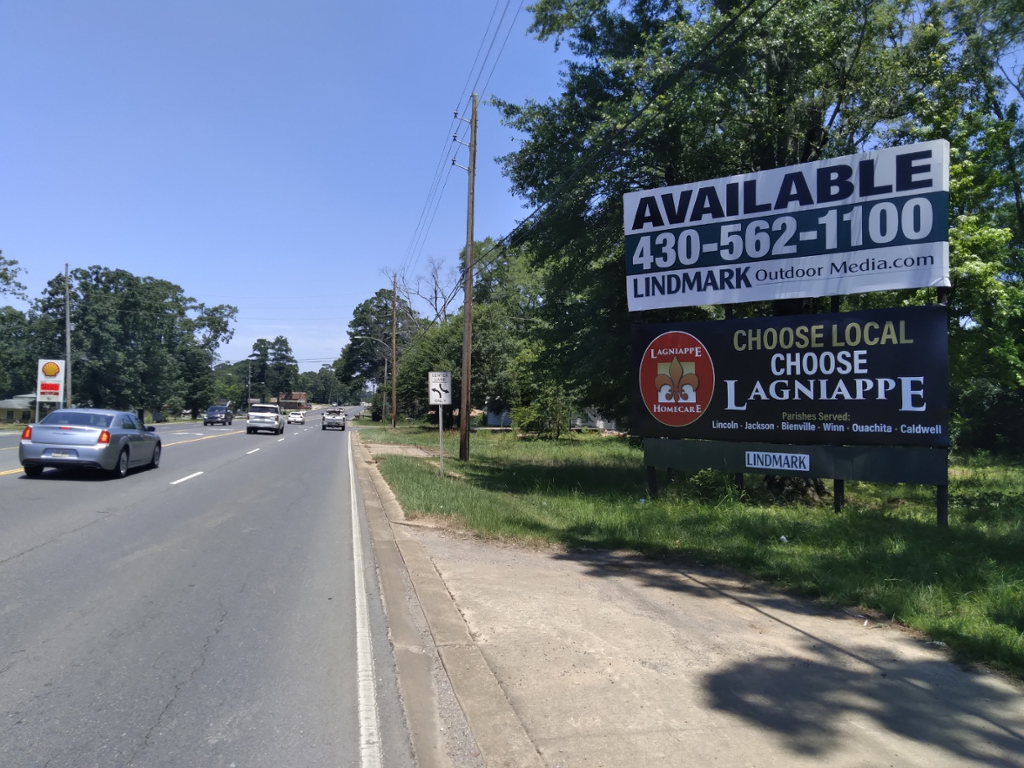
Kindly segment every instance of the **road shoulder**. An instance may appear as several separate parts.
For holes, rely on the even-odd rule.
[[[467,629],[466,624],[421,545],[404,528],[404,514],[366,449],[357,438],[352,442],[378,567],[391,633],[400,685],[417,759],[422,768],[453,766],[542,766],[536,751]]]
[[[783,593],[751,579],[698,566],[682,566],[648,560],[628,553],[544,551],[494,544],[436,529],[424,521],[408,520],[377,472],[376,486],[446,670],[489,765],[610,766],[648,765],[799,766],[919,765],[923,766],[1024,765],[1024,688],[986,670],[966,670],[952,663],[945,648],[889,623]],[[489,739],[520,732],[521,756],[535,749],[528,762],[502,758]]]

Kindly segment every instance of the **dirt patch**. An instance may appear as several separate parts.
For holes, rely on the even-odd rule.
[[[373,456],[382,455],[399,455],[420,458],[425,458],[432,455],[420,447],[417,446],[398,444],[372,443],[364,442],[364,446],[368,449]]]

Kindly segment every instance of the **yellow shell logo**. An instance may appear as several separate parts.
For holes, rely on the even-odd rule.
[[[60,371],[60,368],[57,363],[51,361],[44,364],[42,368],[43,374],[48,377],[53,377],[57,376]]]

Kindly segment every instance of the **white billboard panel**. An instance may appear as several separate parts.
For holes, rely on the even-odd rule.
[[[754,173],[625,194],[624,203],[628,303],[630,311],[660,308],[849,294],[890,289],[950,286],[948,246],[949,146],[944,139]]]
[[[38,359],[36,397],[38,402],[63,402],[63,392],[65,376],[64,360],[44,359]]]

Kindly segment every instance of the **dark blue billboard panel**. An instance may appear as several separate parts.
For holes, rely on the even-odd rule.
[[[948,447],[948,360],[946,310],[940,305],[858,312],[674,324],[632,325],[633,385],[632,432],[638,436],[705,439],[793,444],[915,446]]]

